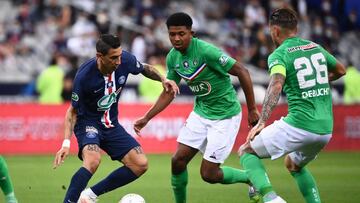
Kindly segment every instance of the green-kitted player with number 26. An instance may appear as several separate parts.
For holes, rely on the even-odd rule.
[[[296,37],[297,29],[297,17],[295,12],[289,9],[283,8],[275,11],[271,14],[269,22],[271,37],[277,48],[268,58],[268,64],[271,77],[263,105],[259,122],[249,132],[246,143],[239,148],[240,160],[247,173],[250,180],[263,196],[264,202],[281,203],[286,202],[275,193],[260,159],[265,158],[276,159],[285,155],[285,164],[289,171],[296,181],[303,196],[307,203],[317,203],[321,202],[315,180],[305,166],[316,157],[331,139],[333,128],[332,96],[329,82],[337,79],[345,74],[345,67],[323,48],[319,45],[313,42]],[[288,101],[288,115],[265,128],[265,124],[278,101],[282,90],[286,93]]]

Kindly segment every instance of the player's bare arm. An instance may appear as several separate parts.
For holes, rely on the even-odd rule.
[[[247,141],[251,141],[265,126],[266,121],[268,120],[273,110],[277,104],[281,95],[282,88],[285,82],[285,76],[279,73],[276,73],[271,76],[268,88],[266,93],[265,96],[259,121],[250,131],[247,138]]]
[[[176,94],[179,94],[179,89],[177,85],[174,81],[166,79],[164,76],[163,77],[157,69],[151,65],[145,63],[143,64],[144,70],[142,73],[145,77],[162,82],[164,88],[166,92],[172,92],[176,97]]]
[[[346,74],[346,69],[344,65],[338,61],[337,62],[334,69],[329,70],[329,75],[328,73],[329,81],[333,81],[338,79]]]
[[[161,82],[165,80],[165,77],[161,75],[159,71],[154,67],[151,65],[144,63],[143,62],[144,71],[142,73],[144,76],[153,80],[159,81]]]
[[[269,118],[274,108],[277,104],[281,95],[282,88],[285,82],[285,76],[281,74],[277,73],[271,76],[269,85],[266,93],[265,96],[262,108],[262,110],[259,122],[265,123]]]
[[[68,155],[70,150],[70,139],[76,122],[77,114],[76,109],[73,108],[71,104],[67,111],[65,116],[64,129],[64,140],[63,144],[61,148],[57,153],[54,160],[53,167],[54,169],[58,167],[61,163],[63,163],[65,159]]]
[[[256,106],[253,89],[252,82],[250,75],[247,69],[241,64],[237,62],[233,65],[233,66],[229,71],[230,74],[235,76],[238,77],[241,86],[245,94],[247,104],[248,112],[248,125],[250,126],[254,126],[258,121],[259,117],[259,113],[256,107]]]
[[[171,103],[174,98],[174,95],[168,92],[164,91],[163,91],[156,102],[149,110],[144,116],[134,122],[134,127],[133,127],[136,134],[140,136],[140,132],[143,127],[145,127],[148,122],[159,113],[163,110]]]

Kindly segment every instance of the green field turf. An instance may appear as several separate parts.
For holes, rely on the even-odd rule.
[[[65,188],[69,183],[71,176],[79,167],[81,163],[75,155],[71,155],[60,168],[53,170],[52,167],[53,156],[4,156],[8,163],[15,187],[16,193],[20,203],[60,203],[65,193]],[[356,203],[360,202],[360,152],[346,153],[322,152],[316,161],[310,164],[309,167],[318,182],[323,203]],[[150,166],[146,174],[136,181],[124,187],[111,192],[100,197],[100,202],[109,203],[117,203],[122,196],[128,193],[137,193],[142,195],[146,199],[147,203],[169,203],[173,202],[173,198],[170,183],[170,161],[171,155],[148,155]],[[196,156],[189,166],[188,203],[244,203],[248,202],[247,195],[247,186],[242,184],[228,185],[217,184],[213,185],[203,182],[199,174],[199,170],[200,156]],[[290,203],[297,203],[304,202],[301,197],[298,191],[294,181],[284,168],[282,160],[272,161],[266,160],[265,164],[274,187],[279,194]],[[90,182],[91,185],[99,180],[119,165],[118,163],[110,161],[107,156],[104,156],[100,167]],[[225,165],[239,167],[237,155],[232,154],[227,161]],[[5,202],[0,195],[0,203]]]

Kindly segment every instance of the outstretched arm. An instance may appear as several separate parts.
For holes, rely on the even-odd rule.
[[[175,96],[177,95],[175,94],[179,94],[179,89],[177,85],[174,81],[166,79],[164,76],[163,77],[157,69],[151,65],[144,63],[143,65],[144,67],[144,71],[141,73],[146,77],[163,83],[163,88],[164,88],[166,92],[170,92]]]
[[[64,129],[64,140],[61,148],[57,153],[54,160],[53,167],[54,169],[58,167],[65,159],[68,155],[70,150],[70,140],[76,121],[77,116],[77,112],[76,109],[73,108],[71,104],[67,111],[65,116]]]
[[[238,77],[241,86],[245,94],[247,104],[248,112],[248,125],[250,126],[254,126],[257,122],[259,118],[259,113],[256,107],[256,103],[255,102],[253,88],[251,78],[249,73],[247,69],[241,64],[237,62],[233,65],[233,66],[229,71],[230,74]]]
[[[135,121],[134,128],[135,133],[140,136],[140,132],[143,127],[145,127],[148,122],[154,117],[168,106],[174,98],[174,94],[173,94],[170,92],[163,91],[156,102],[149,110],[144,116],[139,119]]]
[[[268,86],[264,100],[262,107],[262,109],[259,121],[251,130],[248,135],[247,140],[248,141],[253,140],[253,139],[265,126],[266,121],[268,120],[274,108],[277,104],[281,95],[282,88],[285,82],[285,76],[279,73],[276,73],[271,76],[269,85]]]

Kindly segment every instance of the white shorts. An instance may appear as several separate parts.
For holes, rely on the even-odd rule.
[[[216,163],[223,163],[228,156],[231,152],[240,126],[242,116],[241,113],[230,118],[221,120],[211,120],[203,118],[194,112],[191,112],[184,125],[181,129],[179,135],[177,139],[178,142],[196,149],[203,153],[203,158],[211,162]]]
[[[323,149],[330,140],[333,134],[321,135],[313,133],[291,126],[281,119],[268,126],[261,131],[250,143],[252,149],[256,152],[259,157],[263,158],[267,158],[271,157],[272,160],[276,159],[284,155],[289,154],[290,158],[297,166],[302,167],[311,161],[316,158],[317,154]]]

